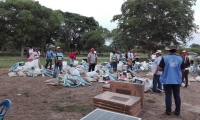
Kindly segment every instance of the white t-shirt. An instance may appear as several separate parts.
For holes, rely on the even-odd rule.
[[[35,59],[34,58],[34,53],[33,49],[29,49],[29,58]]]
[[[157,57],[153,63],[152,70],[153,75],[157,69],[158,65],[159,65],[162,58],[160,55],[159,57]],[[156,75],[161,75],[163,73],[160,71],[158,71]]]
[[[155,60],[156,59],[156,55],[154,54],[151,55],[151,60]]]
[[[35,50],[34,55],[34,59],[36,59],[40,58],[40,51],[36,52]]]
[[[96,60],[97,56],[97,54],[91,52],[88,54],[88,58],[90,58],[90,62],[89,60],[88,63],[92,63],[93,64],[97,62]]]
[[[110,62],[112,62],[112,57],[113,53],[111,51],[110,56]]]

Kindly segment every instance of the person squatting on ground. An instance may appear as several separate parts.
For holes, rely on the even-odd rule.
[[[168,47],[165,47],[165,49],[169,51],[170,54],[166,56],[162,57],[162,58],[159,65],[158,70],[161,71],[162,71],[162,76],[161,74],[160,79],[161,83],[163,83],[165,93],[165,97],[166,111],[161,115],[166,116],[171,116],[172,113],[175,115],[179,116],[180,114],[181,101],[180,94],[180,88],[182,81],[182,73],[184,72],[185,68],[183,60],[181,57],[181,56],[176,55],[177,47],[178,46],[172,45]],[[175,111],[172,112],[171,109],[172,109],[172,92],[174,97],[175,103]]]
[[[158,93],[162,92],[160,90],[162,89],[162,85],[160,81],[160,76],[162,73],[160,70],[159,72],[157,68],[160,63],[161,59],[162,59],[161,54],[162,56],[162,51],[161,50],[157,50],[156,54],[155,52],[156,56],[156,59],[154,60],[152,69],[153,75],[153,85],[152,92],[160,92]],[[159,90],[157,90],[157,85],[158,87]]]
[[[185,83],[185,88],[187,88],[188,84],[188,77],[189,71],[190,63],[188,55],[186,51],[182,51],[182,54],[185,67],[185,72],[183,74],[182,79],[182,83]],[[185,82],[184,80],[185,78]]]
[[[62,66],[63,68],[62,63],[64,59],[64,56],[62,52],[60,51],[60,47],[57,47],[57,50],[55,54],[54,55],[54,59],[55,63],[54,68],[53,78],[56,78],[57,76],[57,72],[58,68],[59,68],[61,75],[62,73]]]
[[[52,69],[52,60],[54,56],[54,54],[52,50],[51,51],[51,47],[49,47],[46,53],[46,63],[45,68],[47,69],[49,62],[50,64],[50,69]]]
[[[97,63],[97,56],[94,52],[94,48],[91,48],[91,51],[88,55],[89,71],[90,73],[91,69],[93,72],[95,68],[95,66]]]
[[[113,70],[115,73],[117,70],[117,56],[115,52],[116,51],[113,51],[112,60],[112,64],[111,62]]]
[[[70,62],[70,67],[73,67],[74,64],[74,60],[76,60],[76,57],[77,53],[75,52],[71,52],[69,56]]]

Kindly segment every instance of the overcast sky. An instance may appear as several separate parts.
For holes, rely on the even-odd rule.
[[[40,4],[45,6],[54,10],[58,10],[59,9],[63,11],[64,12],[68,11],[69,12],[76,13],[84,16],[91,17],[91,16],[94,17],[95,20],[99,22],[100,25],[107,29],[111,30],[117,27],[116,23],[111,23],[110,21],[114,15],[119,14],[121,13],[120,9],[122,4],[123,4],[124,0],[37,0],[35,1],[39,1]],[[200,26],[200,0],[197,0],[196,4],[197,5],[192,8],[195,10],[195,16],[194,14],[195,19],[195,23]],[[194,40],[188,43],[189,45],[193,43],[200,44],[200,35],[195,34],[194,36],[195,36]]]

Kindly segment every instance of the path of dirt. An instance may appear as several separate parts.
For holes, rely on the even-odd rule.
[[[10,77],[10,79],[7,75],[7,68],[5,69],[0,69],[2,71],[0,75],[0,102],[4,99],[10,99],[13,103],[11,108],[5,117],[5,120],[78,120],[83,117],[89,113],[94,109],[93,102],[92,98],[102,92],[102,87],[103,83],[98,83],[96,82],[92,83],[92,86],[73,88],[64,87],[60,86],[49,86],[45,85],[44,81],[51,78],[49,77]],[[188,88],[181,88],[181,96],[182,100],[181,113],[181,117],[177,117],[173,116],[170,118],[163,118],[160,114],[165,111],[165,105],[164,101],[165,97],[164,93],[160,94],[155,94],[145,93],[145,103],[143,113],[139,116],[144,120],[162,120],[160,119],[169,120],[200,120],[200,95],[199,88],[200,82],[192,82]],[[142,71],[141,75],[146,73]],[[173,110],[174,108],[174,101],[173,103]]]

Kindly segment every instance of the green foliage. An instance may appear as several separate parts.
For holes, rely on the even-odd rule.
[[[193,44],[189,46],[192,48],[200,48],[200,45],[198,44],[193,43]]]
[[[120,41],[124,40],[126,44],[133,42],[135,46],[141,47],[147,51],[151,52],[164,47],[164,46],[169,45],[172,41],[174,44],[178,44],[181,42],[186,43],[187,41],[192,39],[192,33],[197,32],[198,26],[194,23],[194,12],[191,7],[195,4],[196,0],[140,0],[128,0],[123,3],[121,10],[122,13],[113,17],[112,21],[118,21],[119,30],[123,37]]]

